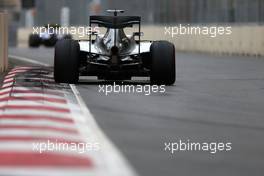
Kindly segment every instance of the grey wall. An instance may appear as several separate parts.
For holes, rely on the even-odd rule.
[[[264,20],[264,0],[101,0],[102,6],[102,15],[106,9],[124,9],[128,15],[137,15],[142,16],[143,23],[220,23],[232,22],[243,23],[262,23]],[[36,18],[37,26],[46,23],[59,23],[60,19],[60,9],[64,4],[71,8],[71,17],[70,21],[72,25],[88,24],[89,12],[89,3],[93,0],[36,0],[37,8],[37,14]]]
[[[40,0],[36,0],[36,8],[37,12],[35,21],[36,25],[41,25],[49,23],[60,23],[60,10],[64,5],[69,7],[70,9],[70,24],[73,25],[81,25],[88,24],[89,10],[89,6],[90,0]]]

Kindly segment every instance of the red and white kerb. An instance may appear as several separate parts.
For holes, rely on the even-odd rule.
[[[37,67],[16,67],[9,72],[5,77],[3,84],[0,90],[0,175],[4,174],[11,175],[83,175],[96,174],[95,168],[96,164],[96,160],[94,160],[93,152],[88,152],[80,154],[78,150],[64,151],[44,151],[41,153],[33,149],[33,143],[45,143],[48,141],[66,143],[83,143],[88,141],[90,136],[86,136],[80,131],[78,123],[82,123],[80,119],[81,113],[76,101],[67,99],[67,97],[72,96],[72,92],[67,85],[62,86],[55,84],[51,73],[48,69],[44,69]]]

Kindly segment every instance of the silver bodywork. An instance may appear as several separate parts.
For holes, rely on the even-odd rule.
[[[123,29],[108,29],[106,33],[103,35],[97,35],[94,43],[91,44],[91,49],[89,45],[90,45],[89,41],[79,41],[80,49],[81,51],[88,52],[94,54],[98,54],[101,56],[98,59],[108,60],[111,55],[111,48],[115,46],[119,49],[119,55],[124,57],[121,57],[121,61],[132,55],[138,55],[139,53],[139,44],[136,43],[134,35],[129,36],[125,34]],[[145,53],[150,51],[151,42],[147,41],[148,42],[140,42],[140,53]]]

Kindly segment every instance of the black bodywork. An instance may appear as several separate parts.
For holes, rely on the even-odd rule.
[[[81,65],[80,74],[90,76],[98,76],[99,79],[131,79],[132,76],[148,76],[149,66],[148,60],[149,52],[141,53],[141,17],[137,16],[117,16],[115,13],[115,16],[90,16],[90,26],[91,28],[94,24],[107,29],[106,34],[102,37],[96,36],[96,39],[93,40],[92,38],[94,34],[90,32],[89,39],[89,48],[88,52],[81,50],[80,56],[81,60]],[[130,28],[135,25],[139,26],[138,27],[138,31],[133,34],[134,36],[128,37],[124,32],[123,28]],[[113,44],[107,49],[107,43],[101,43],[108,37],[109,40],[112,40]],[[104,50],[104,52],[92,52],[92,45],[96,46],[96,48],[100,48],[100,50]],[[136,50],[134,49],[137,48],[137,52],[131,52]],[[149,43],[151,41],[144,41]],[[102,57],[105,59],[100,59]],[[134,38],[137,37],[137,40]],[[113,32],[110,34],[108,33]]]

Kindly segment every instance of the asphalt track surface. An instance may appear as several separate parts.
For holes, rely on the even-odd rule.
[[[105,133],[121,151],[139,174],[143,176],[169,176],[173,175],[186,176],[200,175],[207,176],[250,176],[262,176],[264,164],[264,68],[264,58],[260,58],[236,56],[218,56],[202,54],[186,53],[177,53],[177,80],[174,86],[166,87],[166,93],[157,93],[146,96],[142,94],[131,93],[111,94],[107,96],[99,92],[98,84],[103,84],[102,82],[81,80],[77,87],[82,97],[98,123]],[[184,141],[188,140],[196,142],[232,142],[232,150],[228,152],[219,152],[215,154],[199,151],[183,151],[172,154],[164,150],[164,142],[173,142]],[[42,47],[40,49],[10,48],[9,53],[13,55],[31,58],[44,63],[53,65],[53,50]]]

